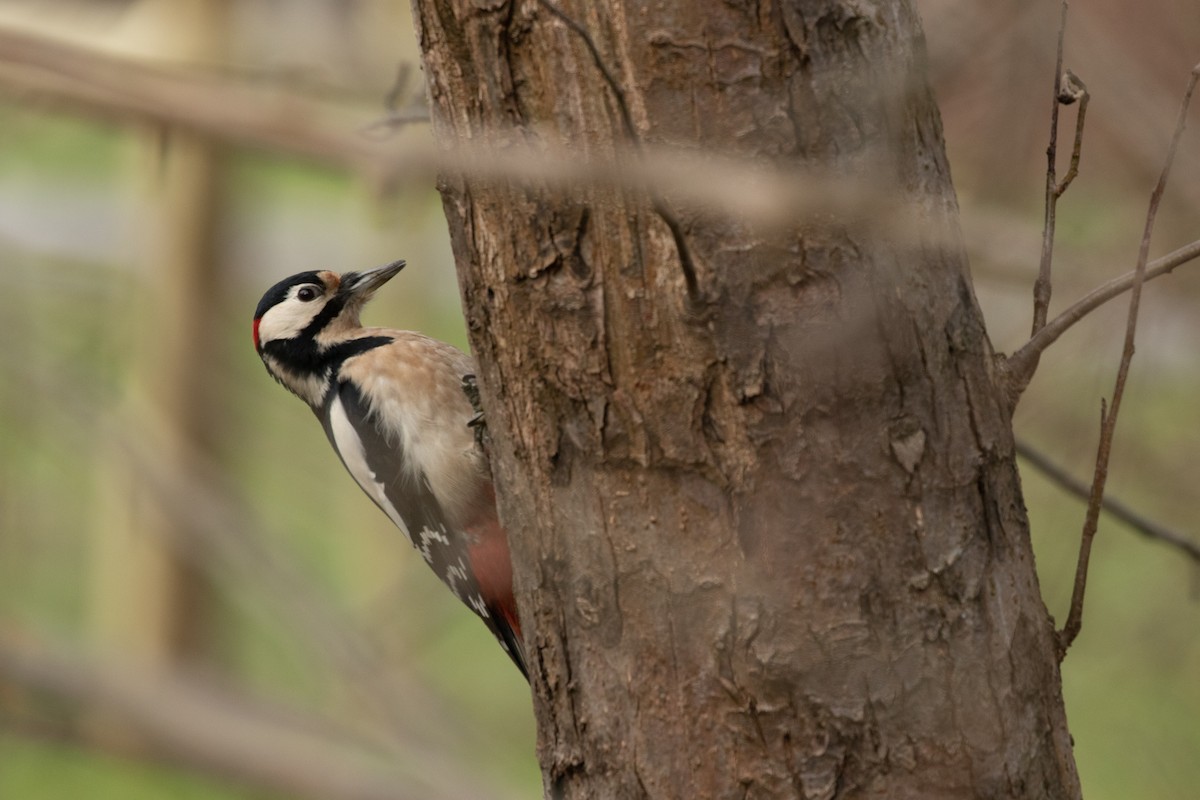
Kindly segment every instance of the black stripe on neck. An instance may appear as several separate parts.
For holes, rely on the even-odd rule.
[[[264,353],[271,356],[282,366],[300,375],[322,375],[333,374],[347,359],[392,342],[392,336],[366,336],[341,342],[321,350],[312,338],[303,334],[294,338],[268,342],[264,347]]]
[[[338,343],[325,351],[326,362],[335,372],[345,360],[381,346],[389,344],[395,341],[391,336],[367,336]]]

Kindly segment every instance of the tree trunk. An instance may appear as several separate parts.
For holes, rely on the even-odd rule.
[[[957,213],[936,107],[926,84],[920,24],[909,1],[816,0],[797,2],[414,0],[437,136],[454,144],[508,137],[603,157],[625,143],[672,145],[879,181],[920,224],[899,244],[883,228],[826,215],[791,220],[784,232],[613,187],[516,187],[472,176],[445,178],[442,189],[488,416],[502,516],[511,534],[520,610],[530,657],[543,779],[552,797],[1058,798],[1079,796],[1048,615],[1040,598],[1014,457],[1010,418],[957,236]]]

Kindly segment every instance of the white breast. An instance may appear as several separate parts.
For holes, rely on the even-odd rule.
[[[340,396],[335,395],[332,400],[329,413],[330,427],[338,452],[348,471],[360,486],[376,503],[412,543],[412,537],[406,524],[385,493],[384,486],[370,468],[367,462],[363,446],[343,407]]]

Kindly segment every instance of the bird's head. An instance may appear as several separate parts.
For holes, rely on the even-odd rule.
[[[359,313],[376,290],[399,272],[406,263],[401,260],[378,268],[339,274],[331,271],[309,271],[290,276],[268,289],[258,304],[253,321],[253,339],[256,350],[273,376],[291,390],[310,402],[314,400],[314,381],[326,371],[326,360],[332,348],[356,335],[360,328]]]
[[[275,343],[288,342],[320,345],[330,335],[358,327],[361,308],[378,288],[398,273],[406,263],[401,260],[378,268],[339,274],[331,271],[314,271],[298,273],[279,282],[266,291],[256,308],[253,324],[254,346],[261,356],[267,354]]]

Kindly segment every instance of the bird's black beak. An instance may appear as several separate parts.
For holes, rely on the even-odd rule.
[[[403,259],[389,264],[368,270],[344,273],[341,277],[339,293],[365,299],[381,286],[401,271],[406,263]]]

